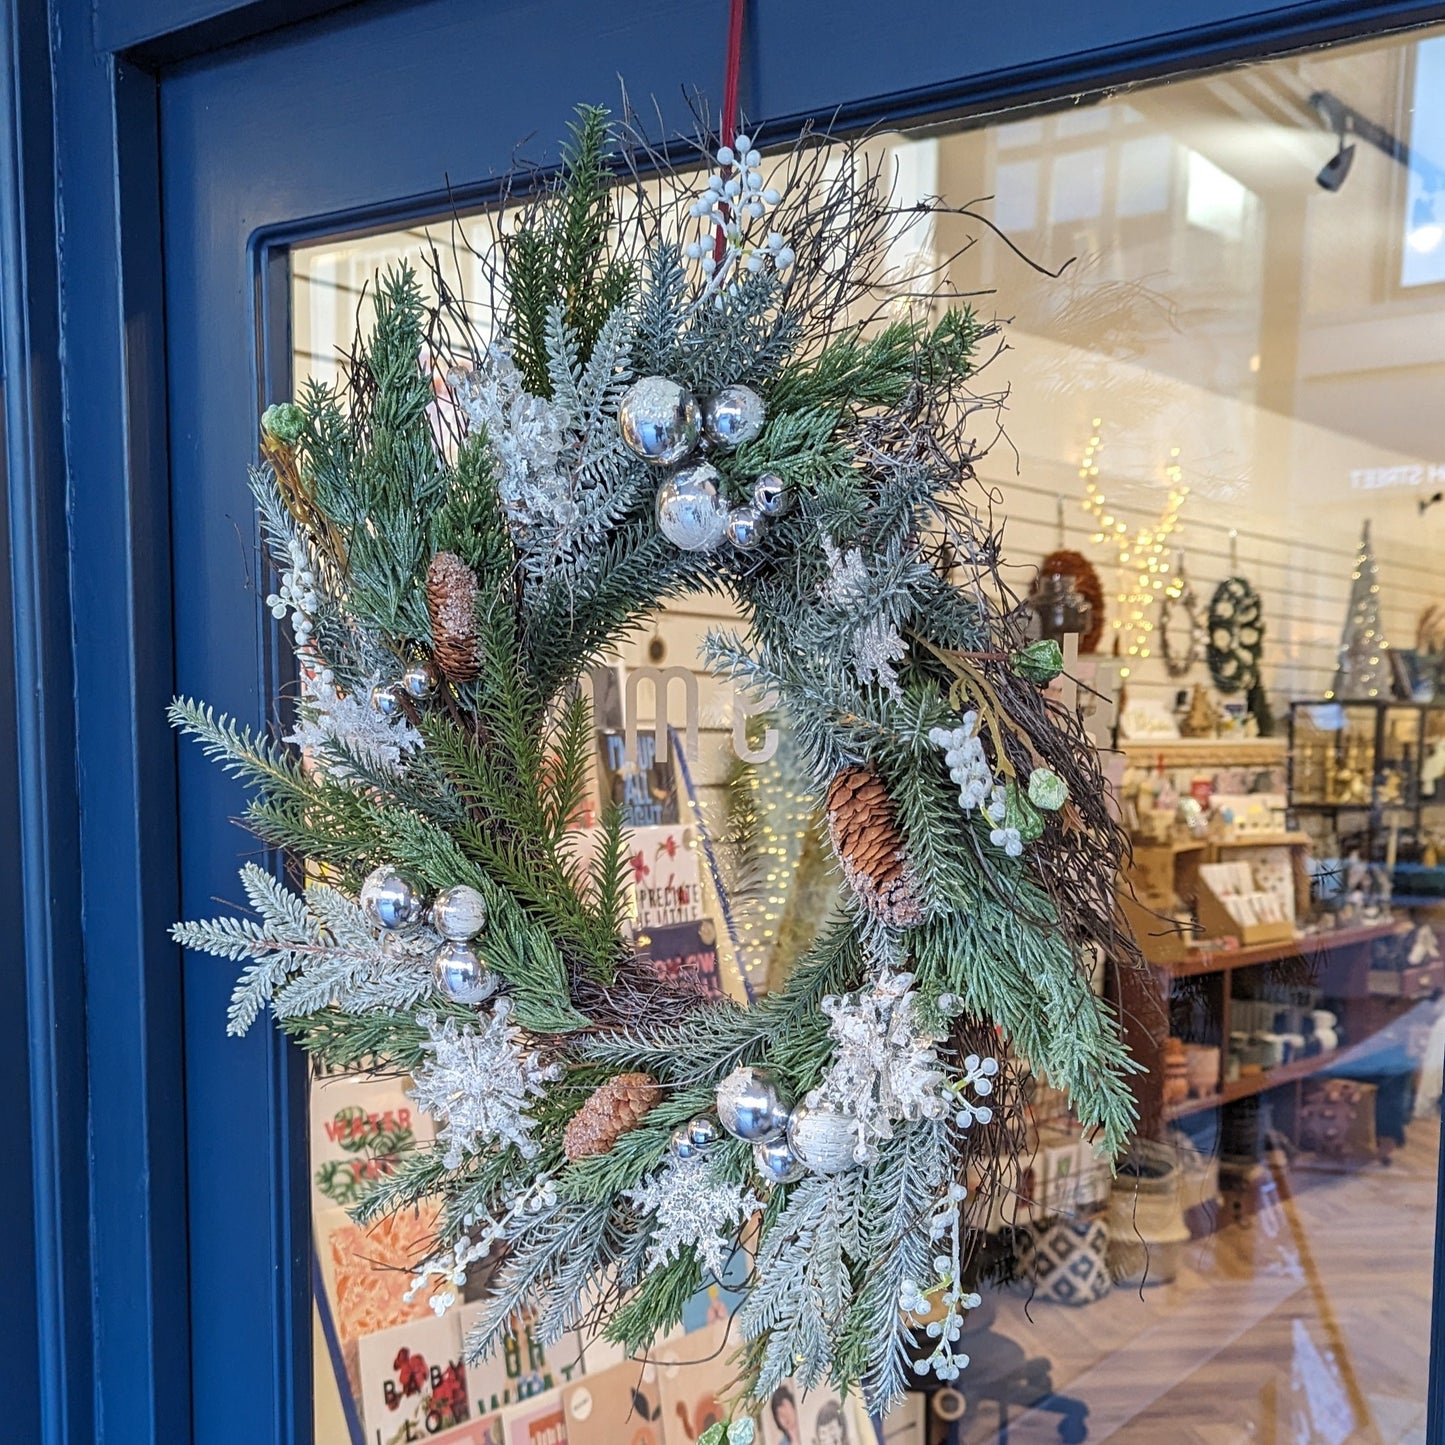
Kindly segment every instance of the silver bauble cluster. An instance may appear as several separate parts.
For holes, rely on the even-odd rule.
[[[702,413],[694,396],[678,383],[664,377],[650,376],[636,381],[620,399],[618,411],[619,428],[625,445],[640,458],[657,465],[671,465],[683,459],[698,443],[703,427]]]
[[[383,718],[394,719],[402,715],[404,706],[403,699],[409,699],[414,702],[424,702],[432,698],[438,683],[438,675],[431,662],[421,661],[410,664],[396,680],[386,683],[379,683],[371,688],[370,704]]]
[[[704,401],[702,411],[705,432],[710,442],[723,448],[734,449],[756,438],[762,431],[766,417],[764,404],[755,391],[745,385],[735,384],[725,387]]]
[[[769,519],[786,511],[788,496],[784,481],[774,473],[761,473],[755,484],[751,502],[731,509],[722,494],[720,473],[709,462],[698,460],[679,466],[699,444],[730,451],[760,436],[766,421],[766,406],[757,392],[742,384],[727,385],[700,402],[685,388],[666,377],[649,376],[639,379],[623,394],[618,407],[618,426],[624,444],[638,457],[659,466],[675,467],[658,488],[655,514],[660,532],[682,551],[713,552],[726,539],[741,551],[756,547]]]
[[[394,865],[384,864],[371,871],[361,885],[359,902],[367,921],[387,938],[428,920],[442,939],[432,956],[433,979],[438,990],[454,1002],[466,1005],[480,1003],[495,992],[499,983],[472,940],[484,928],[488,912],[483,894],[469,885],[456,885],[439,892],[428,910],[424,897],[415,882]]]
[[[844,1113],[824,1108],[811,1108],[802,1103],[792,1106],[783,1098],[771,1076],[761,1069],[746,1066],[733,1071],[719,1083],[716,1093],[717,1112],[723,1128],[733,1136],[753,1144],[754,1165],[760,1175],[773,1185],[792,1184],[810,1170],[822,1174],[839,1173],[855,1165],[853,1123]]]
[[[781,1097],[771,1076],[761,1069],[743,1067],[735,1070],[723,1079],[716,1089],[716,1107],[722,1127],[735,1137],[748,1142],[761,1142],[781,1137],[787,1129],[789,1106]]]
[[[455,885],[438,894],[431,905],[432,923],[435,930],[448,940],[466,942],[480,933],[486,922],[487,912],[485,900],[478,890],[468,885]]]
[[[826,1108],[813,1108],[801,1103],[793,1112],[789,1122],[787,1138],[792,1150],[806,1166],[819,1174],[832,1174],[842,1172],[855,1166],[855,1123],[842,1112]]]
[[[498,987],[496,978],[471,944],[463,941],[444,940],[433,955],[433,978],[438,990],[455,1002],[466,1005],[480,1003],[492,995]]]
[[[721,1137],[718,1124],[705,1114],[677,1126],[670,1136],[669,1149],[673,1156],[680,1160],[688,1160],[699,1157]]]
[[[411,927],[420,921],[425,907],[421,894],[411,879],[391,865],[382,865],[371,872],[361,886],[359,900],[365,916],[374,928],[389,931]]]

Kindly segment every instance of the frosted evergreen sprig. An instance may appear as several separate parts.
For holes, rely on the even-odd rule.
[[[250,960],[234,990],[228,1014],[228,1033],[244,1034],[263,1007],[269,1006],[278,1018],[303,1017],[332,1004],[355,1014],[412,1007],[433,992],[428,956],[441,940],[427,929],[393,941],[387,948],[377,939],[354,900],[324,884],[310,884],[303,895],[294,894],[258,865],[248,862],[241,871],[242,885],[258,919],[226,918],[173,925],[171,935],[180,945],[236,961]]]

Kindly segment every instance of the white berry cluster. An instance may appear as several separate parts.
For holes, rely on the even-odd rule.
[[[995,1058],[971,1054],[964,1060],[962,1077],[955,1080],[949,1086],[956,1112],[954,1122],[960,1129],[967,1129],[975,1122],[987,1124],[994,1116],[990,1106],[977,1103],[968,1098],[965,1091],[971,1089],[973,1093],[983,1098],[991,1096],[993,1091],[993,1080],[1000,1070],[998,1062]]]
[[[715,155],[719,169],[710,176],[706,188],[691,205],[690,214],[704,221],[707,228],[703,239],[690,243],[685,253],[700,265],[711,286],[739,262],[756,274],[769,264],[779,271],[785,270],[796,258],[793,250],[779,232],[771,230],[761,244],[751,246],[745,237],[749,222],[760,221],[782,198],[777,190],[765,185],[760,156],[747,135],[738,135],[733,146],[722,146]],[[726,241],[722,258],[716,255],[712,233],[720,227]]]
[[[427,1300],[434,1313],[440,1316],[456,1303],[468,1281],[470,1267],[489,1256],[497,1245],[505,1242],[515,1231],[518,1223],[547,1212],[558,1204],[558,1194],[549,1174],[543,1173],[514,1196],[505,1212],[498,1218],[486,1218],[475,1237],[464,1233],[458,1236],[450,1248],[438,1251],[416,1267],[410,1287],[402,1297],[409,1303],[435,1278],[439,1284]],[[470,1228],[478,1223],[476,1216],[469,1214],[465,1221]]]
[[[1011,857],[1019,857],[1023,851],[1023,842],[1020,829],[1007,823],[1007,791],[1002,785],[995,785],[984,813],[994,825],[990,832],[990,842]]]
[[[952,729],[937,727],[930,730],[929,740],[943,750],[951,779],[960,787],[959,802],[963,812],[970,812],[984,805],[995,788],[996,779],[985,753],[980,735],[978,712],[971,710],[963,714],[960,724]]]
[[[964,1290],[961,1283],[961,1206],[967,1192],[963,1184],[952,1182],[932,1213],[929,1235],[940,1252],[932,1258],[935,1279],[926,1292],[915,1280],[905,1278],[899,1289],[899,1306],[918,1326],[934,1311],[934,1293],[944,1310],[941,1318],[931,1319],[923,1326],[926,1337],[936,1342],[930,1354],[917,1358],[914,1368],[919,1375],[933,1374],[942,1382],[954,1381],[969,1363],[969,1355],[955,1349],[962,1332],[963,1313],[982,1303],[979,1294]]]
[[[959,725],[952,728],[936,727],[930,730],[929,740],[943,751],[951,780],[959,785],[959,805],[966,814],[981,809],[991,824],[990,842],[1011,857],[1019,857],[1023,851],[1023,842],[1019,828],[1007,823],[1007,792],[995,775],[984,749],[980,731],[980,719],[977,711],[971,710],[963,714]]]
[[[290,613],[296,647],[299,651],[310,644],[314,628],[312,617],[318,605],[315,576],[304,547],[294,536],[289,543],[290,565],[282,572],[279,590],[266,597],[266,604],[277,620],[283,620]]]

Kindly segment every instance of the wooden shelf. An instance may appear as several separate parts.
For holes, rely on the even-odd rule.
[[[1332,1050],[1289,1062],[1226,1082],[1218,1093],[1201,1098],[1193,1098],[1167,1107],[1164,1112],[1165,1120],[1172,1120],[1237,1101],[1279,1086],[1300,1080],[1327,1069],[1337,1058],[1339,1050]]]
[[[1252,847],[1311,846],[1313,840],[1307,834],[1300,832],[1286,832],[1271,834],[1243,835],[1212,841],[1211,845],[1223,849]]]
[[[1206,974],[1223,973],[1293,957],[1308,957],[1374,941],[1407,930],[1409,925],[1396,918],[1378,923],[1301,935],[1288,939],[1230,950],[1212,950],[1197,957],[1191,957],[1181,962],[1156,962],[1151,965],[1177,978],[1193,977]]]
[[[1133,739],[1123,740],[1120,746],[1131,765],[1154,767],[1162,756],[1165,767],[1214,767],[1283,765],[1287,755],[1287,738],[1280,737],[1229,739],[1190,738]]]

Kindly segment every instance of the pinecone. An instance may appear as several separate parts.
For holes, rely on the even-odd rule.
[[[893,803],[881,778],[870,768],[852,765],[837,774],[828,788],[827,807],[830,837],[849,886],[877,918],[893,927],[909,927],[923,920],[923,907],[917,878],[907,861]]]
[[[600,1087],[582,1106],[565,1127],[563,1142],[565,1154],[569,1161],[607,1153],[622,1136],[632,1130],[661,1099],[661,1090],[653,1076],[641,1072],[619,1074]]]
[[[447,679],[457,683],[469,681],[476,677],[479,665],[475,615],[478,586],[475,574],[459,556],[442,550],[433,557],[428,568],[426,586],[427,602],[432,624],[433,657]]]

